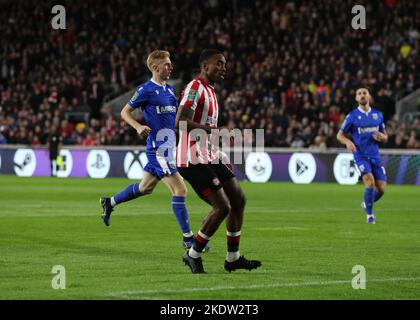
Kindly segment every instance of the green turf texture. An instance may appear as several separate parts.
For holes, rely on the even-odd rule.
[[[132,182],[126,179],[83,179],[21,178],[0,175],[0,299],[420,299],[420,188],[413,186],[389,186],[387,193],[375,207],[378,223],[374,225],[367,225],[360,204],[363,194],[363,186],[342,186],[335,184],[296,185],[291,183],[241,184],[247,199],[240,250],[247,258],[262,260],[262,268],[249,272],[244,270],[228,273],[223,269],[226,247],[225,225],[222,225],[211,241],[212,251],[202,256],[207,274],[194,275],[181,261],[184,250],[181,245],[181,235],[171,209],[171,195],[162,183],[153,194],[121,205],[113,213],[111,227],[106,227],[100,219],[99,197],[116,193]],[[196,233],[210,206],[201,201],[188,185],[190,191],[187,200],[192,227]],[[51,272],[54,265],[63,265],[66,271],[66,290],[53,290],[51,284],[54,276]],[[352,289],[352,268],[356,265],[364,265],[366,272],[366,289]]]

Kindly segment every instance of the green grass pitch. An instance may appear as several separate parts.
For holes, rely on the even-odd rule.
[[[0,176],[0,299],[420,299],[420,188],[413,186],[389,186],[387,193],[375,207],[378,223],[374,225],[367,225],[360,204],[363,193],[363,186],[342,186],[334,184],[295,185],[290,183],[241,184],[247,197],[247,203],[241,241],[241,254],[252,259],[260,259],[263,264],[258,270],[227,273],[223,268],[226,248],[224,224],[211,240],[212,251],[203,255],[204,266],[208,274],[193,275],[181,260],[183,250],[178,226],[171,210],[170,194],[163,184],[158,186],[154,194],[119,206],[113,214],[111,227],[106,228],[100,218],[99,196],[114,194],[131,182],[126,179],[79,179],[23,178]],[[196,233],[209,208],[190,188],[187,203],[193,228]],[[54,276],[51,272],[54,265],[64,265],[66,273],[66,290],[53,290],[51,284]],[[361,264],[366,270],[366,289],[352,289],[352,267]]]

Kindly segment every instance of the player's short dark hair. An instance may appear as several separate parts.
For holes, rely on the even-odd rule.
[[[199,58],[199,65],[206,61],[215,55],[222,54],[223,54],[220,50],[216,49],[206,49],[202,51]]]

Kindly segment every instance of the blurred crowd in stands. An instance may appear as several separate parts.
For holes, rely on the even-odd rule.
[[[353,0],[337,1],[332,0],[279,2],[274,0],[226,0],[194,1],[156,0],[152,2],[140,2],[132,0],[62,1],[67,13],[67,30],[53,30],[51,24],[53,3],[30,0],[4,0],[0,5],[0,144],[23,144],[37,146],[46,144],[50,133],[58,131],[65,145],[93,146],[98,145],[134,145],[144,143],[107,104],[110,99],[133,88],[150,77],[144,63],[148,53],[155,49],[170,50],[174,68],[173,77],[180,78],[185,86],[198,71],[198,57],[202,49],[213,46],[223,49],[228,61],[227,79],[216,87],[222,111],[218,125],[230,125],[240,128],[265,129],[265,146],[270,147],[306,147],[317,150],[340,146],[335,136],[345,116],[356,104],[354,100],[355,88],[369,86],[374,98],[374,105],[384,113],[390,138],[385,148],[420,148],[420,117],[408,123],[395,121],[395,100],[417,89],[420,79],[419,46],[420,2],[415,0],[400,1],[392,0],[366,1],[367,30],[354,30],[351,26]],[[83,119],[77,116],[88,112],[88,117]],[[136,117],[144,121],[139,112]]]

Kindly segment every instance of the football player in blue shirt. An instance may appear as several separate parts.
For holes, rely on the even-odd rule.
[[[379,152],[379,143],[387,143],[388,136],[385,130],[384,118],[381,112],[370,105],[372,99],[368,88],[362,87],[356,90],[356,100],[359,105],[348,114],[337,136],[338,141],[346,145],[346,148],[353,153],[354,157],[355,163],[362,177],[365,186],[364,199],[361,206],[365,209],[367,216],[367,223],[372,224],[376,224],[376,219],[373,210],[373,204],[381,198],[385,192],[387,179],[385,169],[381,163],[381,158]],[[345,135],[351,132],[352,140]]]
[[[172,193],[172,208],[183,234],[183,243],[186,248],[190,248],[194,242],[194,236],[189,223],[189,217],[186,205],[186,187],[183,179],[177,170],[174,157],[176,145],[174,130],[178,103],[173,87],[166,83],[170,76],[173,69],[169,52],[161,50],[155,50],[148,56],[147,65],[153,76],[151,80],[139,86],[131,99],[121,112],[121,117],[142,136],[147,138],[146,154],[149,161],[144,169],[144,176],[140,183],[134,183],[111,198],[104,197],[99,199],[103,210],[102,218],[106,226],[110,226],[110,218],[113,208],[117,205],[152,193],[158,182],[162,180]],[[141,108],[147,125],[142,125],[133,118],[132,113],[136,108]],[[205,251],[210,248],[206,246]]]

